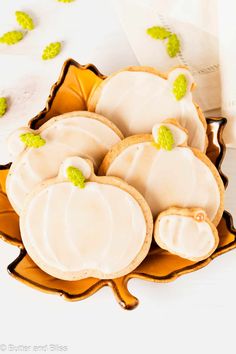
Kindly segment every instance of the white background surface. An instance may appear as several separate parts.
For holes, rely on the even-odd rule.
[[[69,347],[67,352],[72,354],[103,353],[179,353],[183,354],[208,353],[223,353],[232,354],[236,352],[235,338],[236,258],[236,251],[232,251],[216,259],[204,269],[184,276],[174,282],[166,284],[158,284],[135,280],[129,282],[130,291],[140,299],[140,306],[132,312],[124,311],[117,305],[110,288],[104,288],[91,297],[81,302],[72,303],[66,302],[59,297],[38,292],[16,281],[7,274],[6,267],[18,254],[19,250],[0,241],[0,318],[1,322],[0,343],[17,345],[45,345],[56,344]],[[31,38],[25,38],[25,43],[9,48],[0,49],[0,63],[7,62],[10,55],[12,61],[22,60],[26,57],[32,63],[21,72],[22,78],[29,76],[28,80],[17,79],[15,84],[8,85],[7,77],[1,70],[0,81],[0,90],[8,90],[14,99],[18,97],[18,110],[0,121],[0,132],[2,136],[18,122],[22,123],[42,109],[50,86],[56,78],[64,59],[70,56],[82,63],[94,62],[103,73],[108,73],[123,66],[137,63],[133,53],[123,33],[112,7],[112,2],[108,0],[78,0],[72,5],[59,4],[54,0],[0,0],[0,32],[11,29],[9,14],[19,9],[25,9],[35,14],[38,19],[38,29],[29,36],[36,36],[33,41],[26,42]],[[236,150],[229,150],[223,168],[230,180],[226,198],[226,208],[236,215],[236,170],[235,166]],[[49,42],[54,40],[56,33],[59,40],[64,33],[65,48],[61,55],[49,63],[42,63],[37,58],[38,45],[42,47]],[[23,101],[19,90],[30,92],[31,87],[36,87],[34,98],[26,96]],[[1,148],[0,159],[4,157],[5,152]],[[68,6],[73,6],[73,16],[69,11]],[[57,13],[60,17],[60,21],[52,17]],[[5,65],[5,71],[11,72],[9,65]],[[36,68],[31,78],[33,65]],[[70,17],[71,21],[66,21],[66,16]],[[27,353],[35,353],[31,348]],[[24,114],[18,114],[24,108]],[[50,73],[50,77],[44,73]]]

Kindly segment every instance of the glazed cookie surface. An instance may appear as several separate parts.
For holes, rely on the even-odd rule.
[[[68,158],[62,163],[58,177],[41,183],[26,199],[20,219],[20,226],[23,243],[29,255],[38,266],[47,273],[59,279],[76,280],[88,277],[105,278],[115,278],[128,273],[137,267],[148,253],[152,237],[153,223],[151,212],[143,197],[133,188],[117,178],[94,176],[91,162],[77,157]]]
[[[13,157],[13,163],[9,172],[6,185],[8,198],[17,213],[19,214],[25,198],[30,191],[34,188],[36,184],[46,179],[54,177],[58,174],[58,170],[61,163],[66,157],[78,155],[85,158],[89,158],[97,169],[107,151],[116,143],[120,141],[123,137],[119,130],[110,121],[103,117],[94,113],[84,112],[74,112],[52,118],[37,130],[32,130],[28,128],[20,128],[9,137],[9,149]]]
[[[219,242],[218,232],[216,228],[207,217],[205,211],[201,209],[192,209],[170,208],[159,215],[155,223],[154,232],[154,237],[157,244],[162,248],[181,257],[194,261],[200,261],[210,256],[214,251],[216,249]]]
[[[198,150],[190,148],[186,145],[187,137],[186,131],[182,128],[174,120],[168,120],[160,124],[155,125],[153,129],[153,135],[138,135],[127,138],[113,147],[108,153],[104,159],[100,169],[101,174],[120,177],[133,186],[142,194],[148,203],[152,211],[154,219],[161,212],[171,207],[176,206],[184,208],[198,207],[204,209],[212,222],[217,225],[222,216],[224,205],[224,187],[220,176],[217,170],[207,156]]]
[[[193,103],[192,94],[192,90],[195,84],[192,76],[188,70],[182,67],[173,69],[167,74],[163,74],[152,68],[151,67],[130,67],[112,75],[102,82],[97,88],[91,97],[88,104],[89,110],[102,114],[114,122],[126,137],[136,134],[142,133],[151,133],[152,128],[155,124],[160,122],[167,118],[174,118],[178,120],[180,124],[188,130],[189,138],[188,142],[190,146],[197,148],[202,151],[205,151],[207,146],[206,127],[206,121],[199,107]]]

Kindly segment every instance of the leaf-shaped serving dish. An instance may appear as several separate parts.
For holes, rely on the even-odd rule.
[[[116,298],[120,305],[126,309],[132,309],[137,306],[138,300],[128,291],[127,284],[130,278],[136,278],[156,282],[165,282],[174,280],[180,275],[194,271],[205,266],[214,258],[236,247],[236,230],[234,229],[231,215],[225,211],[218,227],[220,242],[218,247],[214,253],[206,260],[199,262],[193,262],[171,254],[161,249],[155,244],[153,244],[147,257],[136,270],[125,276],[117,279],[109,280],[102,280],[93,278],[89,278],[78,281],[65,281],[57,279],[43,272],[30,258],[27,254],[22,243],[19,228],[18,216],[16,215],[9,202],[5,193],[5,181],[10,164],[4,166],[0,166],[0,237],[7,242],[20,248],[20,254],[16,260],[8,266],[9,273],[15,278],[29,285],[45,292],[58,294],[64,297],[65,299],[74,301],[83,299],[91,295],[101,288],[107,285],[111,287]],[[58,82],[53,86],[45,109],[29,122],[31,128],[36,129],[49,119],[54,116],[68,112],[87,109],[87,102],[90,95],[97,86],[105,77],[99,72],[95,66],[91,65],[81,66],[70,58],[64,65]],[[207,120],[209,144],[207,154],[217,168],[223,180],[225,187],[227,186],[227,179],[221,171],[221,165],[225,151],[225,147],[222,138],[223,129],[226,123],[226,118],[212,118]]]

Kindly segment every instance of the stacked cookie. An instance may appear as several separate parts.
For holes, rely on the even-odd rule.
[[[192,90],[195,84],[189,71],[185,68],[175,68],[166,75],[151,68],[141,67],[130,67],[108,77],[92,93],[88,102],[88,111],[70,113],[50,119],[37,130],[22,127],[9,137],[9,149],[14,159],[7,180],[7,195],[13,207],[20,217],[20,228],[24,245],[31,258],[45,272],[60,279],[75,280],[91,277],[107,279],[120,277],[134,270],[146,257],[153,239],[162,248],[181,257],[196,261],[203,260],[213,253],[219,242],[217,227],[222,215],[224,206],[224,187],[218,171],[205,154],[207,146],[206,121],[200,109],[192,100]]]

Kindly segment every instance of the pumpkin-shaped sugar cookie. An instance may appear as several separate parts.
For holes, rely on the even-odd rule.
[[[119,277],[130,272],[138,266],[148,253],[152,237],[153,225],[152,214],[145,200],[135,189],[119,179],[110,177],[98,177],[93,174],[92,165],[89,161],[77,157],[66,159],[62,165],[58,177],[41,183],[27,198],[20,217],[20,226],[23,243],[29,255],[38,266],[47,273],[57,278],[68,280],[78,280],[86,277],[109,278]]]
[[[171,208],[161,213],[160,213],[155,223],[154,234],[155,240],[160,247],[183,258],[185,258],[194,261],[200,261],[210,256],[214,251],[218,245],[219,241],[218,232],[215,226],[208,218],[204,210],[200,209],[193,209]]]
[[[182,128],[174,120],[169,120],[162,123],[155,125],[153,129],[153,135],[140,135],[132,136],[115,145],[108,153],[104,159],[100,169],[100,173],[108,175],[120,177],[133,186],[144,196],[152,211],[154,218],[161,212],[171,207],[193,208],[197,207],[205,210],[207,215],[212,222],[217,225],[223,213],[224,187],[220,176],[217,170],[207,156],[198,150],[188,147],[186,143],[187,139],[187,132]]]
[[[207,143],[206,130],[206,122],[202,112],[199,108],[193,101],[192,94],[192,90],[195,85],[191,73],[185,68],[181,67],[173,69],[168,74],[160,73],[152,67],[130,67],[113,74],[100,84],[94,92],[90,99],[88,104],[89,110],[101,114],[113,121],[126,137],[136,134],[145,133],[151,133],[153,126],[167,118],[174,118],[178,120],[180,124],[188,130],[189,137],[188,144],[202,151],[206,150]]]
[[[6,184],[8,197],[16,212],[19,214],[25,198],[30,191],[39,183],[43,180],[57,176],[59,167],[64,159],[71,156],[80,156],[85,158],[89,158],[97,169],[103,158],[107,152],[113,145],[121,140],[123,136],[113,123],[101,116],[93,113],[85,112],[74,112],[52,118],[37,130],[32,130],[28,128],[20,128],[9,137],[9,149],[13,157],[13,163],[10,169]]]

